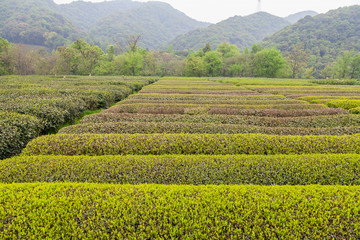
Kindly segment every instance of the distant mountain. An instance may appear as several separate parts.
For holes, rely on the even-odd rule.
[[[296,23],[296,22],[305,17],[308,16],[314,17],[314,16],[318,15],[318,13],[314,11],[304,11],[300,12],[297,12],[299,13],[292,14],[287,17],[285,17],[285,21],[286,20],[292,24]]]
[[[0,36],[14,43],[20,43],[47,46],[51,48],[62,45],[76,39],[84,36],[78,28],[77,28],[63,16],[56,11],[57,5],[51,0],[1,0],[0,5]]]
[[[276,32],[290,24],[289,22],[282,18],[263,12],[259,12],[245,17],[236,16],[215,24],[208,26],[210,27],[195,30],[179,36],[169,43],[173,46],[175,50],[179,50],[190,49],[197,50],[204,47],[208,41],[214,49],[221,43],[226,42],[237,45],[240,49],[244,49],[246,47],[250,47],[255,43],[262,41],[266,37]]]
[[[70,43],[79,38],[83,38],[92,43],[98,44],[104,48],[109,44],[113,43],[113,37],[119,40],[123,40],[129,35],[140,34],[142,37],[140,43],[142,47],[152,49],[159,48],[166,45],[169,41],[179,35],[198,28],[207,26],[210,24],[197,21],[187,16],[183,13],[173,8],[169,4],[158,2],[151,2],[145,3],[129,0],[119,0],[107,1],[96,3],[81,1],[73,2],[69,4],[57,4],[52,0],[0,0],[0,36],[11,42],[16,43],[45,46],[52,49],[62,45]]]
[[[117,12],[130,10],[131,9],[142,6],[142,3],[129,0],[112,0],[114,1],[95,2],[75,1],[71,3],[67,4],[61,4],[57,6],[58,11],[75,25],[81,28],[82,31],[88,32],[94,25],[97,21],[110,15]]]
[[[104,18],[97,22],[90,32],[89,36],[98,42],[105,43],[112,43],[112,38],[123,40],[127,35],[138,34],[142,36],[140,41],[143,48],[156,49],[166,45],[171,40],[180,34],[182,34],[201,27],[205,27],[209,25],[208,23],[200,22],[190,18],[183,13],[175,9],[166,3],[158,2],[147,2],[138,7],[125,11],[118,12]]]
[[[296,23],[287,27],[264,40],[264,44],[267,46],[276,46],[280,51],[287,52],[293,45],[300,44],[304,44],[305,49],[309,51],[313,55],[321,57],[334,57],[346,50],[360,50],[360,6],[356,5],[357,6],[345,7],[330,11],[325,14],[320,14],[314,17],[307,16]]]

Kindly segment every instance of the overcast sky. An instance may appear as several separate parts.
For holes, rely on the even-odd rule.
[[[258,10],[258,0],[161,0],[162,2],[166,2],[170,4],[175,8],[183,12],[189,16],[197,20],[210,22],[212,23],[216,23],[220,21],[236,15],[245,16],[253,13]],[[307,10],[313,10],[320,13],[324,13],[331,9],[335,9],[339,7],[360,4],[360,0],[261,0],[261,10],[281,17],[284,17],[297,12]],[[68,3],[74,0],[53,0],[57,3]],[[100,2],[104,0],[90,0],[93,2]],[[142,0],[140,1],[144,2],[147,0]]]

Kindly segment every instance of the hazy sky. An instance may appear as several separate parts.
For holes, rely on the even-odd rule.
[[[258,7],[258,0],[160,0],[160,1],[169,3],[175,8],[183,12],[194,19],[215,23],[233,16],[238,15],[243,16],[251,14],[257,11]],[[261,10],[282,17],[301,11],[308,10],[313,10],[322,13],[329,11],[327,10],[335,9],[339,7],[360,4],[360,0],[261,0]],[[53,0],[57,3],[68,3],[74,0]],[[100,2],[104,0],[90,0],[93,2]],[[140,1],[144,2],[147,0],[142,0]]]

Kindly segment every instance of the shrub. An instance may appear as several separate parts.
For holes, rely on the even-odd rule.
[[[280,154],[308,154],[321,153],[325,154],[336,153],[360,153],[360,135],[330,136],[287,136],[252,134],[224,134],[220,135],[202,134],[153,134],[149,135],[135,134],[124,134],[120,135],[112,134],[107,135],[93,134],[59,134],[61,135],[43,136],[33,140],[28,145],[24,150],[24,155],[134,155],[191,154],[222,155],[251,154],[267,155]]]
[[[20,152],[22,144],[21,143],[21,132],[16,126],[10,125],[1,121],[0,122],[0,160],[14,155]]]
[[[97,123],[93,124],[91,123],[75,125],[61,129],[58,133],[67,134],[77,134],[92,133],[101,134],[142,133],[148,134],[157,133],[198,133],[221,134],[259,133],[278,135],[343,135],[360,134],[360,127],[330,128],[309,128],[287,127],[264,127],[233,124],[219,124],[197,123],[191,123],[171,122],[173,123],[159,122],[110,122],[108,123]]]
[[[80,122],[82,124],[110,123],[121,122],[161,122],[165,123],[172,122],[197,123],[229,124],[231,124],[266,127],[289,127],[312,128],[326,128],[347,127],[360,126],[360,116],[351,114],[327,115],[314,116],[296,117],[281,117],[283,118],[271,117],[245,116],[237,115],[203,115],[169,114],[141,114],[119,113],[108,113],[100,112],[102,113],[85,116]]]
[[[24,156],[11,158],[0,162],[0,182],[6,183],[21,182],[82,182],[105,183],[134,184],[148,183],[159,184],[189,184],[193,185],[210,184],[244,184],[267,185],[308,185],[312,184],[333,185],[360,185],[360,155],[340,155],[330,154],[328,155],[275,155],[271,156],[247,155],[205,156],[199,155],[130,156]]]
[[[0,238],[49,239],[180,239],[274,239],[278,238],[299,239],[325,239],[330,236],[336,239],[356,239],[359,235],[359,187],[321,186],[275,186],[269,187],[257,186],[180,186],[142,185],[137,186],[125,185],[75,184],[66,183],[48,184],[35,183],[37,184],[22,184],[0,185],[0,199],[2,203],[0,233]]]

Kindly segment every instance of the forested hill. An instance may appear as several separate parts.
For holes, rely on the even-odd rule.
[[[1,36],[11,42],[45,46],[52,48],[61,45],[68,43],[76,39],[84,36],[78,28],[56,11],[57,5],[51,0],[2,0],[0,3],[0,36]]]
[[[351,50],[360,51],[360,6],[352,6],[330,11],[325,14],[321,14],[314,17],[309,16],[302,19],[295,24],[289,26],[266,39],[263,45],[266,46],[274,46],[286,54],[294,45],[300,44],[304,44],[305,49],[314,56],[312,61],[320,61],[324,62],[328,59],[333,59],[346,50]]]
[[[94,25],[97,21],[114,13],[121,11],[125,11],[141,6],[143,3],[129,0],[115,0],[113,1],[96,2],[80,1],[75,1],[71,3],[67,4],[61,4],[57,6],[58,11],[64,16],[68,19],[74,24],[79,27],[85,32],[90,30]]]
[[[78,1],[68,4],[57,4],[52,0],[0,0],[0,36],[11,42],[45,46],[53,49],[57,47],[71,42],[79,38],[85,38],[88,42],[97,44],[105,48],[109,44],[113,44],[113,38],[120,40],[124,39],[130,35],[138,34],[142,35],[141,42],[142,47],[151,49],[158,48],[165,45],[171,40],[177,36],[200,27],[205,27],[211,24],[197,21],[187,16],[183,13],[173,8],[169,4],[158,2],[151,2],[145,3],[128,0],[119,0],[107,1],[96,3],[82,1]]]
[[[303,18],[307,16],[313,16],[311,17],[318,15],[318,13],[314,11],[304,11],[300,12],[297,13],[293,14],[292,14],[286,17],[285,16],[285,20],[286,20],[292,24],[296,23],[298,21]]]
[[[90,33],[89,36],[97,42],[106,43],[111,43],[113,38],[121,40],[130,34],[138,34],[142,35],[140,42],[141,46],[145,48],[154,49],[164,46],[170,41],[180,34],[188,32],[197,28],[205,27],[210,24],[201,22],[200,22],[190,18],[183,13],[175,9],[166,3],[158,2],[147,2],[136,8],[125,11],[118,12],[104,18],[95,24]]]
[[[291,23],[282,18],[263,12],[259,12],[245,17],[236,16],[210,26],[206,28],[198,29],[177,37],[171,43],[176,50],[190,49],[197,50],[204,47],[208,41],[214,49],[220,44],[224,42],[228,42],[237,46],[241,49],[252,46],[253,44],[263,40],[267,36],[278,31]]]

